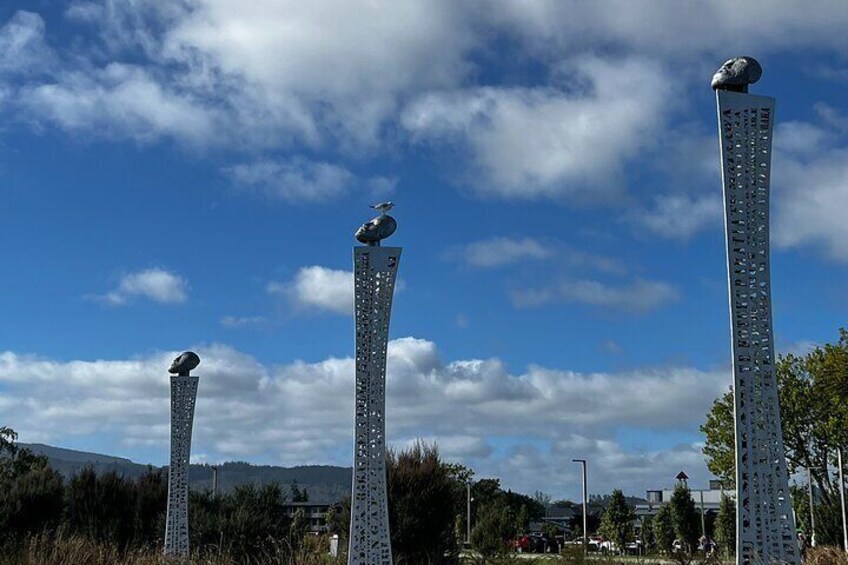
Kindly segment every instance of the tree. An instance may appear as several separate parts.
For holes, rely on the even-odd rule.
[[[671,551],[675,536],[674,524],[671,513],[671,509],[669,505],[665,503],[658,511],[653,520],[653,529],[654,535],[658,549],[664,553]]]
[[[530,522],[530,518],[529,511],[526,505],[521,505],[520,509],[516,516],[516,528],[518,532],[523,532],[527,531]]]
[[[162,470],[148,467],[147,472],[135,481],[136,495],[135,500],[136,504],[134,521],[135,527],[135,541],[140,544],[151,545],[157,545],[164,536],[165,513],[167,501],[167,478]]]
[[[292,502],[309,502],[309,495],[307,487],[301,488],[296,481],[292,483],[291,488],[292,493],[291,498]]]
[[[407,564],[449,563],[458,556],[458,549],[454,533],[455,511],[457,504],[456,496],[462,496],[448,467],[442,463],[436,446],[418,442],[408,450],[398,453],[390,450],[387,456],[387,486],[391,540],[396,562]]]
[[[497,500],[480,511],[478,519],[472,530],[471,537],[472,546],[486,559],[505,554],[509,549],[509,543],[516,535],[514,514],[503,500]]]
[[[656,537],[654,530],[654,518],[649,515],[643,518],[641,530],[641,539],[643,544],[644,552],[647,554],[653,554],[658,550]]]
[[[778,358],[775,369],[778,386],[784,444],[789,474],[809,469],[819,493],[819,502],[816,509],[817,521],[817,542],[837,544],[841,539],[841,524],[839,520],[839,489],[835,474],[827,470],[836,464],[837,448],[848,449],[848,340],[848,333],[843,327],[836,344],[825,344],[802,356],[789,354]],[[704,450],[710,470],[730,484],[735,473],[733,456],[735,443],[732,393],[727,393],[715,401],[702,430],[706,438]]]
[[[633,529],[632,522],[635,518],[634,510],[628,506],[622,491],[617,489],[613,491],[601,520],[601,524],[599,532],[606,538],[612,541],[616,546],[619,551],[623,551],[626,545],[633,537]]]
[[[124,549],[133,539],[135,526],[133,518],[136,511],[136,491],[133,482],[113,472],[98,475],[90,466],[71,478],[65,490],[65,502],[66,524],[72,533],[97,541],[108,541]]]
[[[715,524],[715,541],[720,554],[725,557],[731,557],[735,554],[736,536],[736,511],[734,501],[728,496],[723,494],[721,498],[719,509]]]
[[[675,536],[681,541],[688,552],[693,551],[697,546],[697,541],[699,537],[699,517],[688,486],[681,482],[676,486],[671,499],[668,504],[670,510]]]
[[[61,476],[49,466],[46,458],[33,455],[28,449],[20,449],[13,443],[16,437],[13,431],[3,427],[0,431],[0,442],[6,441],[0,447],[0,462],[3,468],[0,474],[0,542],[19,543],[27,535],[55,529],[58,525],[61,517],[63,505],[63,485]]]

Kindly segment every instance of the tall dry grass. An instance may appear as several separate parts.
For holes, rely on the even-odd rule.
[[[833,547],[819,547],[809,549],[806,556],[805,565],[848,565],[848,558],[845,553],[841,548]]]
[[[134,549],[122,552],[114,545],[93,542],[84,538],[74,537],[68,538],[43,535],[30,538],[16,549],[0,551],[0,565],[174,565],[175,561],[167,559],[161,554],[161,548]],[[342,565],[343,559],[333,558],[326,554],[327,544],[319,543],[319,537],[306,543],[293,554],[281,545],[277,550],[255,558],[247,559],[240,556],[234,556],[215,548],[209,548],[193,553],[190,558],[177,562],[186,565]]]

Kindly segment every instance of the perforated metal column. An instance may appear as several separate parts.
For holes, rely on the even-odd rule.
[[[385,378],[388,332],[394,287],[402,249],[398,247],[354,247],[356,347],[355,446],[351,511],[351,527],[348,560],[348,565],[392,565],[386,488],[385,397]]]
[[[189,552],[189,533],[188,510],[189,479],[188,475],[194,411],[199,378],[191,376],[170,376],[171,388],[171,444],[164,554],[170,556],[187,556]]]
[[[794,517],[789,499],[788,478],[782,433],[773,346],[769,255],[769,194],[772,136],[774,120],[774,98],[720,90],[717,95],[724,195],[735,400],[737,508],[737,564],[800,563]]]

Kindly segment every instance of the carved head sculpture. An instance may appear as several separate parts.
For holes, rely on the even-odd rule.
[[[369,245],[379,245],[381,240],[388,238],[397,230],[397,223],[393,217],[384,214],[362,225],[355,233],[355,238],[360,242]]]
[[[743,56],[731,59],[725,62],[722,66],[713,76],[711,82],[711,87],[715,90],[719,89],[746,93],[748,90],[748,85],[756,82],[762,77],[762,66],[752,57]]]
[[[191,351],[186,351],[178,356],[173,362],[168,370],[169,373],[181,376],[188,376],[191,370],[195,369],[200,363],[200,359],[198,355]]]

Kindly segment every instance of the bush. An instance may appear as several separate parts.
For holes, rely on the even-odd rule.
[[[437,447],[419,443],[408,450],[398,453],[390,451],[387,457],[387,485],[391,540],[395,562],[401,565],[426,565],[432,563],[446,564],[458,560],[458,549],[454,532],[455,509],[462,501],[462,489],[458,487],[449,469],[440,459]]]
[[[471,544],[485,558],[504,555],[510,551],[509,542],[516,536],[515,521],[512,511],[504,502],[500,500],[491,504],[480,512],[478,521],[474,526],[471,533]]]

